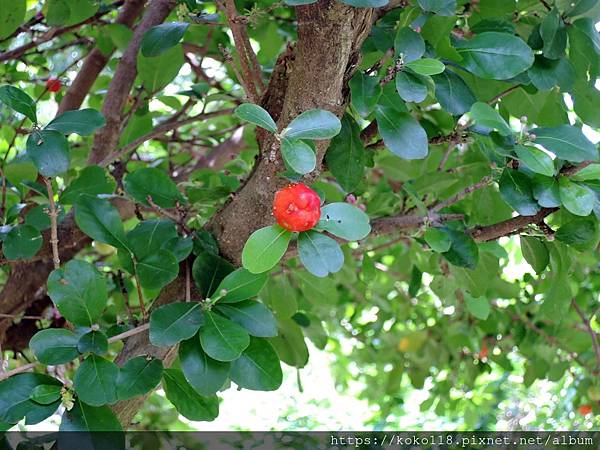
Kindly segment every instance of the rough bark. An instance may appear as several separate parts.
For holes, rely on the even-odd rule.
[[[370,31],[373,15],[373,9],[353,8],[331,0],[321,0],[317,4],[297,7],[298,39],[292,58],[289,54],[280,59],[263,104],[278,121],[279,128],[283,128],[296,116],[304,111],[316,108],[325,109],[342,116],[348,100],[347,81],[357,66],[360,55],[360,47]],[[272,136],[261,133],[259,137],[260,153],[255,168],[244,186],[224,208],[210,220],[208,228],[217,238],[223,256],[239,266],[243,246],[249,235],[257,229],[272,223],[271,202],[275,191],[285,185],[286,180],[276,175],[285,170],[278,151],[277,143]],[[320,141],[317,146],[317,168],[320,166],[329,141]],[[312,180],[319,175],[319,168],[310,175]]]
[[[69,87],[59,106],[57,115],[67,111],[79,109],[94,83],[112,56],[112,53],[106,54],[102,53],[99,48],[94,48],[86,58],[82,66],[73,82]],[[136,19],[141,13],[147,0],[127,0],[115,23],[124,25],[131,28]]]
[[[121,126],[123,110],[137,74],[137,57],[143,36],[150,28],[163,22],[175,6],[175,0],[152,0],[139,24],[136,28],[132,38],[120,61],[110,85],[103,105],[102,112],[106,120],[106,125],[95,133],[93,146],[89,160],[89,164],[97,164],[116,148],[120,134],[119,131]]]

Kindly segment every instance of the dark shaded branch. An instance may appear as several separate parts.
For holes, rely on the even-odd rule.
[[[480,227],[475,227],[469,231],[471,235],[477,242],[484,242],[494,240],[504,236],[508,236],[521,231],[528,225],[541,223],[543,219],[554,212],[558,211],[558,208],[544,208],[536,214],[532,216],[518,216],[496,224]]]

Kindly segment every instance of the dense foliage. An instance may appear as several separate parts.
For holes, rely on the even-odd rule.
[[[471,428],[493,428],[496,408],[518,380],[527,388],[542,380],[555,383],[565,401],[543,413],[550,417],[576,411],[588,419],[600,413],[600,258],[600,167],[598,150],[600,49],[599,0],[291,0],[284,1],[106,0],[0,0],[0,111],[2,290],[0,297],[0,429],[39,422],[61,410],[61,430],[120,430],[128,427],[148,395],[160,385],[177,411],[190,420],[211,421],[219,415],[219,392],[226,389],[277,390],[282,382],[282,363],[300,369],[310,363],[307,342],[338,357],[334,370],[341,389],[352,379],[364,385],[363,397],[381,408],[372,422],[380,427],[400,411],[409,387],[429,390],[421,408]],[[308,184],[321,198],[293,226],[272,214],[274,194],[292,183]],[[294,189],[285,191],[285,208],[307,208]]]

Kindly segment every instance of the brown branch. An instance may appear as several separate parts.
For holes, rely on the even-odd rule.
[[[36,40],[33,40],[12,50],[0,54],[0,62],[7,61],[13,59],[17,59],[24,55],[28,51],[57,37],[70,32],[84,25],[96,22],[100,18],[121,5],[125,2],[122,0],[114,3],[110,7],[79,23],[65,27],[59,28],[54,28],[47,31],[43,36]]]
[[[96,163],[101,166],[106,166],[116,160],[121,158],[138,147],[145,142],[154,138],[162,135],[167,132],[188,124],[201,120],[207,120],[215,117],[232,114],[235,109],[227,109],[208,113],[200,114],[178,121],[173,121],[170,119],[157,126],[150,132],[138,138],[115,152],[108,155],[102,160]]]
[[[597,367],[594,373],[600,373],[600,345],[598,341],[598,335],[593,329],[590,322],[590,319],[586,317],[584,313],[574,299],[570,302],[581,319],[584,325],[587,332],[590,336],[592,340],[592,343],[596,357],[597,363]]]
[[[88,55],[77,75],[67,90],[59,106],[57,115],[70,110],[76,110],[81,106],[85,98],[90,91],[95,81],[110,59],[113,53],[103,54],[99,48],[95,48]],[[122,10],[114,22],[131,28],[136,19],[141,13],[147,0],[128,0],[124,5]]]
[[[477,183],[473,185],[469,186],[462,191],[450,198],[446,200],[440,202],[435,205],[431,208],[431,211],[438,212],[444,208],[448,207],[460,201],[469,195],[477,190],[487,187],[492,181],[492,176],[487,176]]]
[[[490,106],[494,104],[507,95],[518,89],[522,85],[516,85],[511,87],[510,87],[503,91],[498,94],[491,99],[487,102]]]
[[[150,4],[142,18],[121,58],[107,92],[102,111],[107,125],[96,132],[92,149],[88,162],[92,164],[97,164],[106,158],[116,147],[118,142],[123,110],[137,74],[137,57],[144,34],[152,27],[163,22],[168,15],[175,6],[175,0],[154,0]]]
[[[385,217],[373,220],[371,225],[372,229],[371,235],[376,236],[380,236],[390,234],[399,230],[412,229],[431,224],[439,225],[447,221],[460,220],[464,218],[464,214],[439,214],[432,212],[426,216],[418,215],[401,215],[389,217]]]
[[[522,230],[528,225],[540,223],[547,216],[558,210],[558,208],[544,208],[536,214],[532,216],[518,216],[493,225],[472,228],[470,231],[471,236],[478,242],[485,242],[497,239],[504,236],[508,236]]]
[[[565,176],[572,176],[576,174],[590,165],[591,165],[597,162],[593,161],[589,160],[590,161],[584,161],[576,165],[567,167],[561,170],[561,174]]]
[[[54,199],[54,194],[52,186],[52,179],[44,177],[44,181],[46,185],[49,201],[49,206],[48,215],[51,223],[51,227],[50,242],[52,249],[53,261],[54,269],[57,270],[60,266],[60,259],[58,247],[59,240],[58,239],[58,227],[57,223],[58,213]]]

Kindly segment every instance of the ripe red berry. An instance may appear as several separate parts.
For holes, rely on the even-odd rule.
[[[61,82],[58,78],[52,77],[50,77],[46,82],[46,86],[47,90],[54,93],[59,91],[61,87]]]
[[[289,231],[297,232],[306,231],[314,227],[320,219],[320,199],[317,193],[302,183],[292,184],[278,191],[275,195],[273,205],[273,213],[278,224]]]
[[[484,343],[479,353],[479,359],[484,359],[488,357],[488,347]]]
[[[581,405],[579,408],[579,413],[584,416],[590,414],[592,411],[592,406],[590,405]]]

